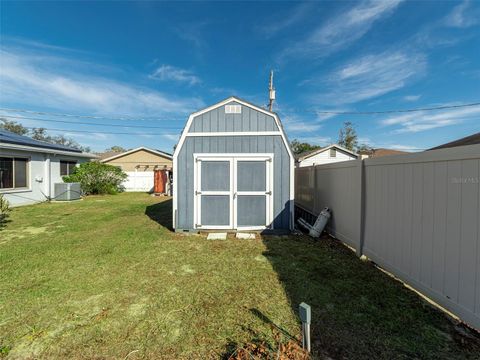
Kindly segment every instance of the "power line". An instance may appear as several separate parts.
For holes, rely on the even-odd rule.
[[[128,125],[110,124],[102,123],[80,122],[76,122],[61,120],[34,118],[19,116],[3,115],[3,117],[8,118],[27,120],[38,121],[52,122],[59,123],[63,123],[75,125],[81,125],[104,126],[118,127],[129,128],[141,128],[162,129],[174,129],[181,130],[181,127],[161,126],[152,126],[132,125]]]
[[[111,116],[81,115],[72,114],[30,110],[26,109],[6,108],[0,108],[0,111],[15,112],[21,112],[42,115],[46,115],[66,117],[110,120],[128,120],[126,121],[141,120],[149,121],[156,120],[185,121],[187,118],[161,117],[157,116],[147,117],[138,117],[131,115],[123,115],[115,114]],[[402,109],[375,111],[326,111],[311,109],[292,109],[295,111],[305,111],[320,114],[347,115],[365,115],[378,114],[401,113],[442,110],[467,107],[480,106],[480,102],[473,102],[475,103],[470,103],[454,105],[449,105],[433,107]]]
[[[306,109],[306,111],[315,113],[320,114],[347,115],[365,115],[378,114],[401,113],[416,112],[425,111],[429,111],[449,109],[458,108],[469,107],[480,106],[480,102],[475,102],[477,103],[473,103],[454,105],[450,105],[434,107],[419,108],[407,109],[389,110],[379,111],[323,111],[310,109]]]
[[[157,120],[185,121],[187,117],[183,118],[165,117],[151,116],[153,117],[138,117],[131,115],[113,115],[109,117],[107,116],[84,115],[80,115],[64,113],[47,112],[43,111],[37,111],[25,109],[5,108],[0,108],[0,111],[15,112],[29,113],[31,114],[53,116],[67,117],[80,118],[84,118],[102,120],[127,120],[125,121],[142,120],[148,121]]]
[[[169,135],[180,136],[180,133],[176,134],[166,133],[146,133],[124,132],[114,132],[94,131],[78,130],[60,129],[48,128],[44,128],[45,130],[52,131],[59,131],[67,133],[79,133],[100,134],[105,134],[126,135],[139,135],[137,136],[146,135],[160,135],[158,136],[165,135]],[[37,129],[34,127],[25,127],[28,129]]]

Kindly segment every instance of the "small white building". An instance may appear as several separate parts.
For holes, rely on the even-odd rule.
[[[354,152],[349,150],[337,144],[333,144],[326,147],[307,152],[302,153],[296,156],[296,167],[303,167],[315,165],[319,165],[337,162],[352,160],[356,160],[359,156]]]
[[[26,136],[22,136],[8,131],[0,129],[0,192],[9,202],[11,206],[27,205],[55,198],[54,189],[54,183],[63,183],[62,176],[69,175],[78,164],[88,161],[96,156],[69,147],[38,141]]]

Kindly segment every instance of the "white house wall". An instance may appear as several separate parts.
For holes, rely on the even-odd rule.
[[[300,167],[312,166],[313,164],[317,165],[324,164],[339,162],[351,160],[355,160],[356,158],[350,154],[347,153],[340,150],[336,149],[336,157],[330,157],[330,151],[328,148],[327,150],[319,153],[306,159],[301,161],[299,164]]]
[[[21,157],[30,159],[28,165],[29,169],[28,174],[28,180],[29,188],[25,189],[5,190],[0,191],[9,202],[11,206],[15,206],[26,205],[46,201],[49,196],[54,197],[54,184],[63,181],[60,175],[60,161],[63,160],[77,161],[78,164],[89,160],[88,159],[71,156],[58,155],[35,152],[16,150],[9,150],[1,149],[1,155],[8,157]],[[50,158],[50,165],[48,160]]]

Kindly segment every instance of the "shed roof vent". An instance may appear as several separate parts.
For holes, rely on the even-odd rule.
[[[241,109],[242,111],[241,105],[225,105],[225,113],[228,114],[241,114]]]

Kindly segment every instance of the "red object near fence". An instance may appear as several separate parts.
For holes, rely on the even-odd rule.
[[[154,173],[154,193],[159,194],[166,193],[167,175],[167,171],[165,170],[155,170]]]

